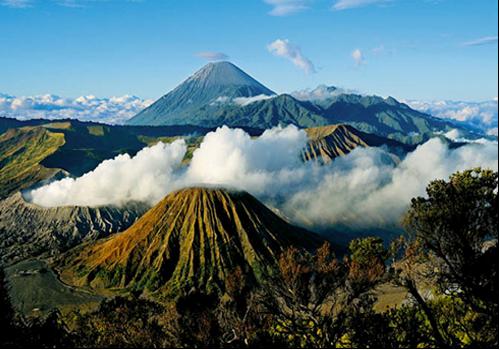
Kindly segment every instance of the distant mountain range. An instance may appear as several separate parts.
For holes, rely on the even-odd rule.
[[[321,100],[300,100],[288,94],[277,95],[230,62],[219,62],[208,64],[164,96],[129,120],[128,125],[182,125],[186,124],[210,127],[223,125],[267,128],[281,124],[292,124],[302,127],[311,127],[342,123],[351,125],[362,131],[394,139],[411,144],[419,143],[435,134],[457,128],[462,129],[465,134],[471,133],[461,126],[415,110],[391,97],[385,98],[339,92]],[[328,87],[333,91],[336,87]]]

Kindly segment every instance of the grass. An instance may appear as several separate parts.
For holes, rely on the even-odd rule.
[[[76,308],[83,310],[91,309],[96,306],[103,298],[100,296],[63,284],[45,262],[38,260],[27,260],[14,265],[5,269],[10,288],[10,294],[14,307],[19,311],[26,315],[30,315],[45,314],[57,307],[61,312],[66,313]]]
[[[389,283],[385,283],[376,287],[375,292],[375,296],[377,297],[377,301],[374,306],[374,310],[378,312],[383,312],[389,309],[395,308],[401,305],[407,297],[407,291],[403,287],[395,286]]]
[[[42,160],[55,153],[58,149],[64,145],[65,141],[62,133],[51,132],[44,128],[38,127],[22,127],[24,128],[13,129],[6,132],[0,136],[0,198],[4,198],[17,190],[26,188],[41,180],[45,179],[55,173],[58,169],[50,169],[40,164]]]

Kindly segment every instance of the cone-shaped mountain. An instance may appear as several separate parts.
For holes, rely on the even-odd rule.
[[[162,97],[150,106],[129,120],[128,124],[135,125],[162,125],[187,124],[185,118],[194,113],[201,108],[215,102],[219,99],[226,99],[231,100],[238,97],[249,97],[261,95],[274,95],[275,93],[260,83],[230,62],[220,62],[210,63],[206,65],[187,79],[173,90]]]
[[[188,188],[168,195],[127,230],[108,239],[79,247],[64,257],[60,264],[62,279],[72,284],[100,289],[112,288],[145,289],[162,293],[167,292],[188,291],[192,288],[208,291],[213,290],[224,290],[227,275],[239,267],[251,281],[257,281],[263,272],[275,266],[281,252],[290,245],[310,250],[317,248],[323,242],[318,236],[303,229],[291,225],[282,219],[251,195],[245,192],[211,188]]]

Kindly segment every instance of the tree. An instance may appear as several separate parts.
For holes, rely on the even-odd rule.
[[[404,220],[404,224],[410,238],[400,241],[404,252],[397,265],[397,278],[408,290],[427,317],[437,346],[463,346],[463,341],[457,336],[456,328],[460,327],[467,335],[467,343],[479,346],[486,344],[493,346],[498,346],[498,173],[477,168],[453,174],[448,180],[433,180],[427,187],[427,198],[420,197],[412,199],[410,208]],[[419,287],[425,284],[435,286],[437,295],[441,300],[427,301],[421,294]],[[446,307],[460,312],[462,317],[448,317],[443,323],[441,319]],[[448,305],[444,308],[440,308],[439,303],[443,303],[446,297]],[[450,325],[453,320],[461,324]]]
[[[385,261],[386,252],[380,239],[369,237],[353,241],[349,247],[351,255],[339,261],[327,242],[312,255],[291,247],[281,254],[278,264],[278,274],[269,277],[263,289],[265,298],[261,300],[268,313],[274,316],[271,333],[282,340],[289,347],[312,347],[316,348],[346,346],[352,346],[355,335],[352,330],[352,325],[359,321],[368,313],[372,315],[373,298],[370,291],[380,280],[385,271]],[[359,331],[357,341],[362,344],[364,336]]]

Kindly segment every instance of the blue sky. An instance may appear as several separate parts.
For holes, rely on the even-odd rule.
[[[49,93],[65,96],[93,95],[102,96],[132,94],[147,98],[158,98],[207,62],[199,53],[204,52],[204,56],[222,53],[248,73],[276,92],[285,92],[327,84],[379,95],[408,99],[488,100],[498,95],[498,6],[495,0],[221,0],[214,1],[163,0],[0,0],[0,92],[16,95],[31,95]]]

